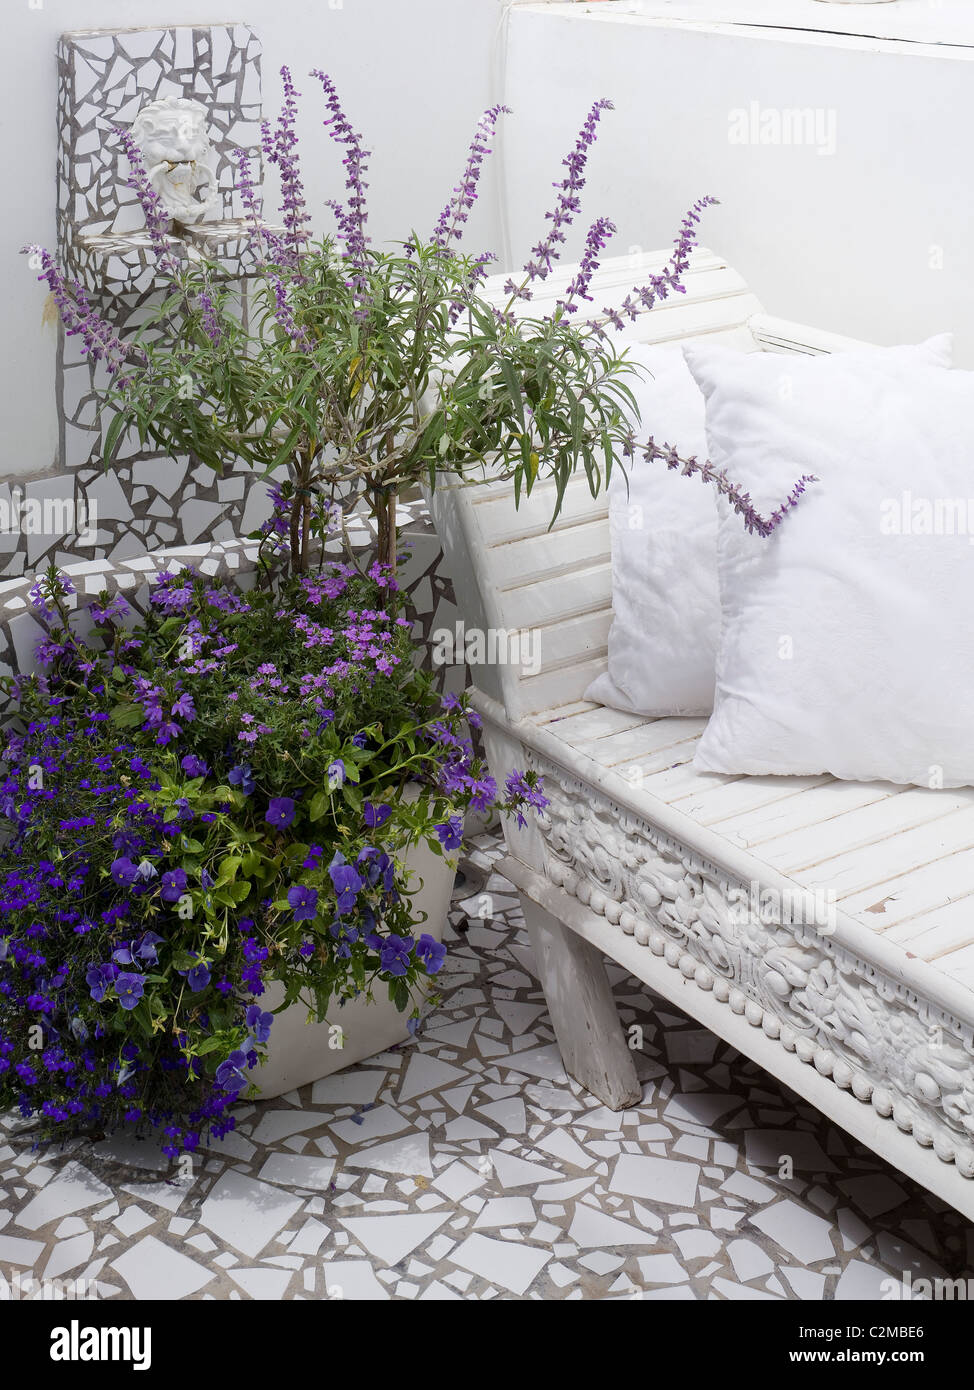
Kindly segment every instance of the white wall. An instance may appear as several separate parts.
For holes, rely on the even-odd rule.
[[[585,223],[603,213],[620,227],[614,250],[661,247],[671,241],[684,209],[700,194],[713,193],[723,205],[706,213],[702,241],[731,260],[772,314],[882,343],[915,340],[946,328],[956,330],[957,365],[974,366],[974,167],[968,154],[974,123],[974,48],[938,48],[790,34],[773,38],[753,30],[659,25],[644,20],[594,17],[595,6],[514,9],[507,64],[508,100],[519,107],[517,140],[507,140],[505,159],[512,241],[519,266],[539,234],[562,157],[593,98],[608,95],[618,108],[605,116],[586,192]],[[754,101],[763,108],[816,108],[835,113],[836,151],[825,156],[810,147],[729,144],[729,113]]]
[[[56,461],[54,386],[55,330],[41,321],[46,292],[17,253],[26,241],[55,245],[55,43],[60,32],[81,28],[119,28],[242,20],[256,27],[262,39],[265,113],[276,114],[280,97],[279,68],[290,63],[301,92],[305,185],[317,230],[333,231],[334,221],[323,200],[341,195],[343,177],[339,149],[319,126],[324,107],[319,84],[304,75],[317,66],[334,76],[352,121],[374,153],[370,173],[370,229],[376,242],[430,229],[458,179],[474,124],[489,101],[490,55],[501,11],[500,0],[262,0],[216,6],[212,0],[41,0],[42,8],[30,9],[27,0],[7,0],[4,10],[0,128],[4,151],[4,215],[0,229],[0,285],[4,330],[0,338],[0,399],[3,405],[0,474],[20,476],[52,468]],[[497,248],[496,203],[487,174],[484,197],[468,228],[470,249]]]

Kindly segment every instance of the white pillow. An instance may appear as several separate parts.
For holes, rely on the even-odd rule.
[[[716,567],[716,511],[711,487],[668,471],[662,463],[645,461],[638,453],[628,466],[613,469],[608,489],[611,547],[613,617],[608,640],[608,669],[588,687],[584,698],[623,710],[649,716],[708,714],[713,705],[715,656],[720,614]],[[681,455],[705,459],[704,401],[679,348],[635,344],[628,358],[653,375],[625,378],[638,403],[641,421],[632,420],[640,441],[650,437],[675,447]]]
[[[969,616],[974,573],[974,373],[942,370],[949,338],[915,347],[807,358],[730,352],[716,347],[686,347],[686,359],[706,398],[709,457],[768,514],[805,472],[819,477],[770,538],[749,534],[724,500],[718,504],[718,563],[722,612],[715,707],[694,761],[698,768],[722,773],[813,774],[937,787],[974,784],[974,623]]]

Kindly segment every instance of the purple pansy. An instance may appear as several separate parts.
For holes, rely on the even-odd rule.
[[[118,1001],[123,1010],[130,1011],[136,1007],[144,994],[144,979],[140,974],[129,972],[121,972],[115,980],[115,990]]]
[[[187,875],[181,867],[162,874],[161,880],[161,889],[160,894],[162,901],[169,903],[177,903],[187,890]]]
[[[282,829],[291,825],[295,815],[295,803],[292,798],[284,796],[276,798],[271,798],[264,818],[266,823]]]
[[[318,895],[318,890],[298,884],[292,886],[288,891],[287,898],[294,914],[294,921],[300,921],[313,920],[317,913]]]

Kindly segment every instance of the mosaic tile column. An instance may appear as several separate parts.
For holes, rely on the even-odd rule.
[[[261,98],[260,41],[250,26],[232,25],[64,33],[57,48],[59,145],[57,171],[58,255],[68,272],[83,283],[99,310],[123,332],[135,324],[158,290],[141,208],[126,182],[130,166],[111,128],[129,127],[144,104],[168,96],[194,98],[206,107],[219,201],[211,221],[191,228],[186,239],[221,262],[228,277],[245,279],[255,266],[242,222],[233,151],[247,149],[259,176]],[[58,330],[57,403],[59,418],[59,468],[52,476],[28,481],[21,490],[27,498],[49,504],[50,515],[72,517],[70,529],[44,528],[3,537],[11,543],[0,549],[0,575],[11,577],[43,567],[51,558],[62,564],[108,556],[115,561],[157,549],[207,539],[225,540],[252,529],[265,513],[264,486],[258,486],[249,515],[246,500],[252,481],[246,470],[230,471],[222,479],[189,458],[140,449],[137,440],[122,440],[115,465],[107,472],[101,463],[97,403],[108,373],[80,353],[77,341]],[[186,256],[186,243],[172,239],[177,255]]]

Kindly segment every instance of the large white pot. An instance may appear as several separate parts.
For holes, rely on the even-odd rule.
[[[297,1002],[275,1017],[264,1064],[250,1075],[265,1100],[326,1076],[406,1040],[409,1035],[406,1024],[410,1010],[400,1014],[387,996],[387,986],[381,982],[375,989],[375,1002],[369,1004],[362,995],[340,1007],[336,1000],[330,1008],[328,1020],[307,1024],[308,1006]],[[457,868],[455,859],[437,856],[423,843],[409,851],[404,866],[422,880],[422,887],[412,900],[418,910],[428,913],[426,922],[417,928],[417,935],[424,932],[441,941]],[[274,1010],[284,1001],[284,988],[279,982],[271,982],[260,1001],[264,1009]],[[337,1024],[340,1034],[332,1030]]]

